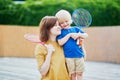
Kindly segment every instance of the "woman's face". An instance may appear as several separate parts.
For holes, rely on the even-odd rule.
[[[50,33],[55,36],[57,36],[61,34],[61,27],[59,25],[58,20],[55,25],[50,29]]]

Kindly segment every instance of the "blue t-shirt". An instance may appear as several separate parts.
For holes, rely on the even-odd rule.
[[[77,40],[74,40],[74,39],[70,37],[67,42],[63,45],[64,54],[66,58],[79,58],[84,57],[84,54],[82,48],[77,45]],[[57,35],[57,40],[58,40],[66,36],[67,34],[72,33],[76,33],[81,32],[79,33],[84,33],[84,31],[83,31],[77,27],[72,27],[68,29],[62,29],[61,33],[58,37]]]

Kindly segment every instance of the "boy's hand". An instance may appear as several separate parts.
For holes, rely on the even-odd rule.
[[[77,33],[71,33],[71,37],[75,40],[79,38],[79,34]]]
[[[78,38],[77,40],[77,44],[78,46],[82,46],[83,40],[82,38]]]
[[[86,33],[79,33],[81,32],[78,33],[79,37],[84,39],[88,37],[88,34]]]

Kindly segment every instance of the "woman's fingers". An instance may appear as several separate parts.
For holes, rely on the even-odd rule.
[[[53,45],[49,44],[45,44],[46,48],[47,48],[48,52],[52,52],[55,51],[55,47],[54,49]]]

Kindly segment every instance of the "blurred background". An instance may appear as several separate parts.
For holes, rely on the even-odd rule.
[[[32,43],[28,41],[24,38],[24,35],[28,33],[38,34],[39,32],[39,23],[42,18],[43,17],[47,15],[50,16],[54,16],[56,12],[60,10],[60,9],[64,9],[68,10],[71,14],[74,10],[79,8],[83,8],[88,10],[92,16],[92,23],[89,28],[85,28],[83,29],[89,36],[85,41],[85,46],[87,53],[86,65],[87,69],[84,80],[120,80],[120,48],[120,35],[119,37],[120,31],[120,0],[0,0],[0,80],[27,80],[25,79],[34,80],[39,80],[40,75],[37,69],[37,66],[36,61],[34,55],[34,51],[36,44],[37,43]]]
[[[93,19],[91,27],[94,26],[115,26],[120,25],[120,0],[0,0],[0,24],[4,24],[19,25],[23,25],[38,26],[39,23],[41,18],[46,15],[55,15],[56,12],[61,9],[65,9],[69,11],[72,14],[73,11],[78,8],[84,8],[88,10],[91,14]]]

